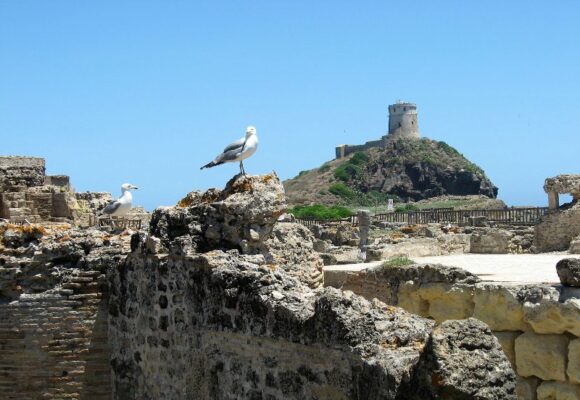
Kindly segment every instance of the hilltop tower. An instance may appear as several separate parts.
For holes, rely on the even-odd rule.
[[[408,138],[420,138],[417,113],[417,108],[415,104],[407,102],[398,101],[398,102],[388,107],[389,111],[389,127],[387,139]]]

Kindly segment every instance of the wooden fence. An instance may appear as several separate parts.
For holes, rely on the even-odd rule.
[[[89,225],[99,227],[110,227],[118,229],[128,229],[139,230],[141,229],[142,221],[139,219],[115,218],[99,217],[95,215],[91,215],[89,218]]]
[[[315,225],[334,225],[349,224],[354,226],[358,225],[358,220],[357,216],[351,216],[351,217],[340,219],[328,220],[309,218],[296,218],[295,221],[304,225],[308,227]]]
[[[461,226],[472,225],[474,218],[482,218],[489,222],[499,225],[535,225],[540,222],[542,216],[548,213],[548,207],[538,207],[534,208],[485,209],[469,210],[437,209],[405,213],[393,213],[379,214],[372,217],[374,220],[397,223],[416,224],[439,223],[447,223]]]
[[[548,207],[536,207],[534,208],[483,209],[473,210],[454,210],[450,208],[434,209],[403,213],[394,212],[372,215],[371,221],[376,221],[396,223],[402,223],[410,225],[434,223],[447,223],[455,225],[464,226],[473,225],[475,218],[481,218],[492,224],[501,225],[513,225],[530,226],[538,224],[543,216],[548,213]],[[303,219],[296,219],[296,221],[308,227],[318,224],[325,225],[336,225],[348,223],[354,225],[358,225],[358,220],[356,216],[337,220]]]

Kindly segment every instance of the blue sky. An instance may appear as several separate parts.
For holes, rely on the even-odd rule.
[[[32,155],[46,157],[48,174],[69,174],[76,189],[119,192],[120,183],[130,182],[141,186],[135,201],[149,208],[173,204],[190,190],[221,186],[238,171],[235,163],[200,172],[199,167],[212,159],[226,144],[242,135],[247,125],[256,125],[261,143],[257,153],[245,163],[249,174],[276,171],[284,180],[333,158],[335,144],[355,144],[380,137],[387,130],[387,106],[399,98],[417,103],[421,135],[446,141],[484,169],[500,190],[499,196],[511,205],[544,205],[543,179],[561,173],[580,173],[580,1],[510,1],[465,2],[309,1],[0,1],[0,154]]]

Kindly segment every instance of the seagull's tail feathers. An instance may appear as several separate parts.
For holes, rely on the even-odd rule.
[[[217,162],[214,160],[203,166],[199,169],[209,168],[213,168],[212,167],[223,164],[223,161],[219,161]]]

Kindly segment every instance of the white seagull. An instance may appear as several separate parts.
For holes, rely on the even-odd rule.
[[[209,168],[228,162],[234,162],[239,161],[240,173],[244,175],[246,174],[243,164],[243,160],[254,154],[258,145],[258,138],[256,132],[256,128],[252,126],[246,127],[246,133],[244,137],[232,143],[225,148],[222,153],[217,156],[214,160],[199,169]]]
[[[134,189],[138,189],[138,187],[133,185],[129,183],[126,183],[121,186],[122,196],[116,200],[110,202],[101,212],[101,214],[105,214],[111,216],[122,216],[126,214],[131,210],[132,206],[132,195],[130,191]]]

